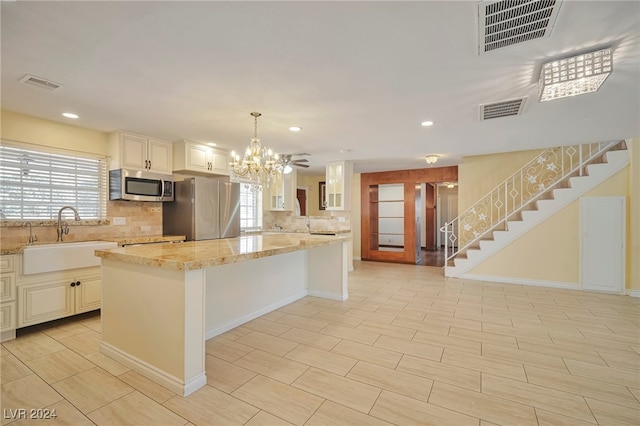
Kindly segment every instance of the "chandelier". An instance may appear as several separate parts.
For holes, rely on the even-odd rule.
[[[433,166],[438,160],[438,156],[436,155],[429,155],[425,157],[425,162],[431,166]]]
[[[252,112],[250,115],[254,117],[254,135],[245,151],[244,157],[241,159],[240,155],[235,153],[235,151],[231,151],[231,161],[229,164],[234,177],[254,185],[267,185],[279,175],[282,173],[282,168],[278,154],[274,154],[272,150],[262,146],[260,140],[257,136],[257,120],[262,114],[258,112]]]

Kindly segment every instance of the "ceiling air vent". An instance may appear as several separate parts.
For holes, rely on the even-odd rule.
[[[504,0],[500,1],[484,1],[478,4],[478,20],[479,54],[520,43],[545,37],[549,37],[559,11],[562,0]]]
[[[62,86],[59,84],[36,76],[27,74],[19,80],[20,82],[33,85],[37,87],[43,88],[49,90],[55,90]]]
[[[522,113],[527,96],[523,98],[521,98],[503,101],[487,104],[480,105],[480,121],[491,119],[510,116],[519,115]]]

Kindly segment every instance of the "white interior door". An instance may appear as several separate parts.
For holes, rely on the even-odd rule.
[[[580,199],[581,255],[581,278],[583,289],[616,293],[624,293],[625,261],[625,197],[585,197]]]

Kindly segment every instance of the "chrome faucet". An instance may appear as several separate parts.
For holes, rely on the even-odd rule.
[[[69,234],[69,230],[68,226],[65,222],[63,227],[61,215],[64,209],[70,209],[74,212],[75,216],[75,220],[77,221],[81,220],[76,208],[69,206],[65,206],[60,209],[58,213],[57,236],[57,242],[63,242],[63,235]]]
[[[38,241],[37,236],[33,235],[32,230],[32,226],[31,222],[24,222],[22,225],[22,227],[29,227],[29,235],[28,244],[32,244],[36,241]]]

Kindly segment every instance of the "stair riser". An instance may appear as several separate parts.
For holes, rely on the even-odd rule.
[[[564,208],[584,194],[621,170],[627,165],[629,160],[628,151],[622,150],[606,153],[607,163],[590,164],[586,167],[587,175],[569,178],[570,188],[559,188],[552,190],[553,198],[547,199],[540,199],[535,203],[538,210],[522,210],[521,215],[522,221],[508,221],[506,230],[493,231],[493,240],[479,240],[479,249],[468,249],[466,253],[467,258],[454,259],[455,267],[445,267],[445,277],[460,277],[471,270],[483,261],[503,248],[521,236]]]

